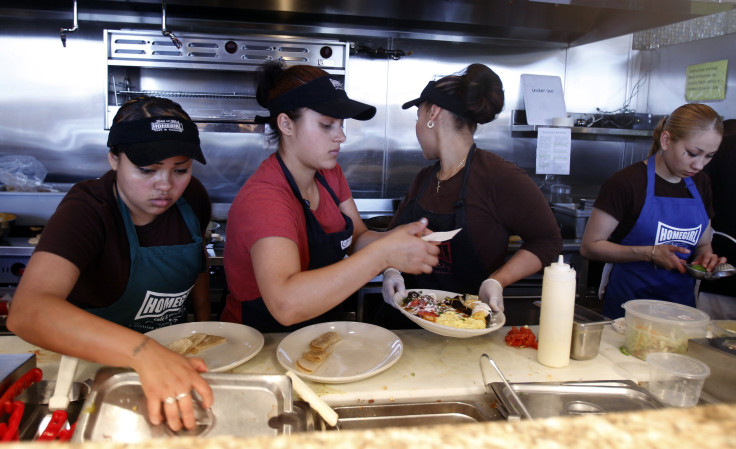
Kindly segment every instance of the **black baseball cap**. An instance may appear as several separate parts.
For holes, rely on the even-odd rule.
[[[275,117],[279,114],[295,110],[302,107],[306,107],[326,116],[342,119],[349,118],[364,121],[373,118],[376,112],[376,107],[350,99],[340,85],[339,81],[333,79],[328,76],[322,76],[297,87],[269,101],[267,105],[270,115],[269,117],[256,116],[256,123],[267,123],[271,117]]]
[[[118,122],[112,125],[109,132],[107,146],[111,148],[115,147],[125,154],[131,162],[137,166],[148,166],[174,156],[184,156],[189,157],[201,163],[206,164],[200,145],[199,134],[196,123],[179,117],[165,116],[158,116],[138,120]]]

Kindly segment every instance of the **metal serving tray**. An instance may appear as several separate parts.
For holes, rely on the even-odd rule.
[[[663,408],[662,404],[645,389],[633,382],[623,381],[572,382],[556,383],[512,383],[511,386],[520,398],[529,412],[532,418],[539,418],[593,414],[602,414],[627,411],[634,411]],[[521,412],[515,404],[508,390],[502,382],[494,382],[490,385],[497,398],[508,414],[521,416]]]
[[[299,419],[294,419],[291,383],[287,377],[282,375],[269,375],[214,373],[202,374],[213,390],[215,400],[212,408],[206,411],[195,405],[197,424],[196,429],[173,432],[164,424],[154,426],[149,422],[146,402],[137,373],[117,368],[103,368],[97,373],[91,392],[85,401],[72,442],[101,441],[113,441],[123,443],[133,443],[152,439],[182,436],[210,436],[227,435],[248,437],[253,436],[291,434]]]

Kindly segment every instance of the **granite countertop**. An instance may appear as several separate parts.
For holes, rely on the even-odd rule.
[[[294,447],[314,448],[339,447],[348,449],[404,447],[441,448],[489,447],[560,448],[613,448],[646,447],[711,448],[736,447],[736,404],[722,404],[683,409],[669,408],[655,411],[544,419],[516,422],[501,421],[485,423],[415,428],[389,428],[378,430],[304,433],[272,437],[240,438],[236,437],[182,438],[150,441],[127,446],[177,448],[217,448],[244,447],[259,449]],[[648,382],[648,369],[643,361],[619,352],[624,336],[606,327],[599,356],[587,361],[571,360],[569,367],[553,369],[536,363],[536,350],[507,347],[504,343],[505,328],[486,336],[467,339],[447,338],[421,330],[396,331],[405,348],[400,360],[388,370],[367,379],[343,384],[307,383],[330,405],[388,402],[405,398],[439,398],[443,396],[484,393],[485,389],[479,367],[480,354],[487,353],[494,359],[511,382],[541,382],[587,380],[631,380],[641,384]],[[231,372],[240,373],[283,374],[286,370],[277,362],[276,349],[286,334],[266,334],[264,347],[256,356]],[[0,337],[0,353],[35,352],[46,379],[55,379],[59,355],[34,347],[13,336]],[[76,380],[93,379],[99,365],[81,361]],[[82,448],[126,447],[125,445],[106,442],[75,445]],[[38,443],[19,443],[17,447],[34,448]]]

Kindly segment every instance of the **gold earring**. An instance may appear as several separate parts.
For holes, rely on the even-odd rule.
[[[435,122],[433,120],[429,120],[426,125],[427,127],[431,129],[432,128],[435,126]]]

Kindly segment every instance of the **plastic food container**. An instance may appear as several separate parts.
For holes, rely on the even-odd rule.
[[[712,333],[716,337],[736,337],[736,320],[715,320],[710,323]]]
[[[705,380],[710,374],[710,368],[704,363],[692,357],[680,354],[668,353],[650,353],[645,359],[650,368],[650,376],[649,391],[665,404],[678,407],[691,407],[697,405]]]
[[[629,353],[643,360],[651,353],[661,352],[686,353],[689,339],[706,337],[707,327],[710,320],[707,314],[695,308],[667,301],[643,299],[624,302],[626,328],[625,335],[625,346]]]

